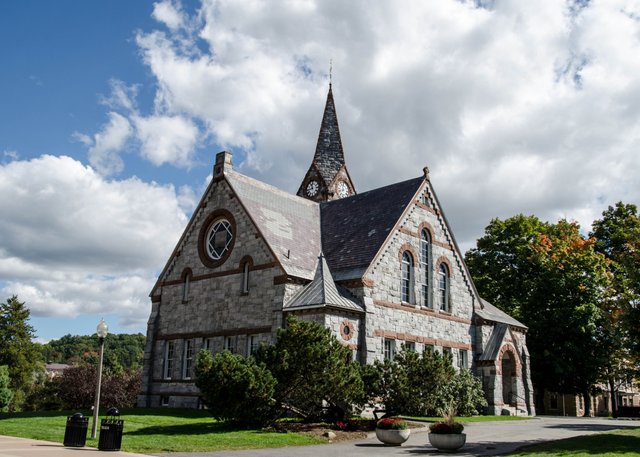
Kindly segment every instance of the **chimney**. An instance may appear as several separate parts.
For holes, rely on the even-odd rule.
[[[216,154],[214,167],[213,170],[213,179],[216,181],[222,179],[225,172],[232,170],[232,153],[227,151],[223,151]]]

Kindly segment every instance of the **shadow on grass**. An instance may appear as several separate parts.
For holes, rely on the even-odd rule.
[[[563,429],[579,431],[602,432],[606,432],[616,430],[625,429],[629,429],[638,428],[638,426],[633,424],[627,425],[623,425],[617,424],[613,425],[593,423],[586,422],[584,423],[557,424],[549,425],[545,426],[545,428],[556,429]]]
[[[210,422],[197,422],[199,423],[155,426],[142,427],[132,431],[125,431],[124,435],[135,436],[160,435],[165,435],[169,436],[174,435],[195,435],[218,434],[233,432],[250,432],[263,433],[263,431],[255,428],[243,428],[233,424],[218,423]]]
[[[614,455],[636,455],[640,447],[640,435],[632,430],[625,430],[618,433],[606,433],[583,436],[579,436],[521,448],[517,455],[525,456],[529,454],[548,454],[556,455],[561,452],[564,454],[568,453],[572,454],[579,453],[599,455],[606,453]],[[640,431],[636,426],[636,431]]]

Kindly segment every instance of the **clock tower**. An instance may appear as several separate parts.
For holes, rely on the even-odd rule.
[[[350,196],[356,193],[345,163],[335,106],[332,91],[332,87],[330,83],[315,153],[313,160],[299,188],[297,195],[319,202],[333,200]]]

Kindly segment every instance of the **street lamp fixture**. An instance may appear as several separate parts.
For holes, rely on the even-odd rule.
[[[103,363],[104,345],[104,341],[108,333],[108,327],[105,321],[102,318],[96,329],[96,333],[99,339],[100,345],[100,356],[97,379],[95,401],[93,414],[92,431],[91,438],[96,439],[97,423],[99,412],[99,410],[102,369]]]

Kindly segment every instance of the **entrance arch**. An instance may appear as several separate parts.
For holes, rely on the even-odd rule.
[[[501,364],[503,404],[509,404],[513,402],[513,392],[514,376],[516,371],[515,358],[513,354],[509,351],[503,353]]]

